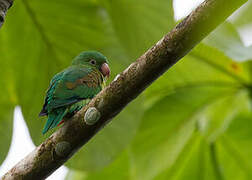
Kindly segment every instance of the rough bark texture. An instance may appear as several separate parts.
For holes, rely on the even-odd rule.
[[[82,146],[100,130],[130,102],[134,99],[147,87],[156,79],[185,55],[198,43],[220,24],[239,7],[247,1],[245,0],[207,0],[202,4],[156,44],[115,78],[113,82],[101,92],[85,107],[69,120],[68,120],[64,126],[52,135],[44,142],[3,176],[3,179],[44,179],[52,173],[65,162]],[[92,125],[87,125],[83,117],[100,117],[98,121]],[[96,108],[100,116],[92,115],[85,115],[89,108]]]
[[[5,20],[5,17],[9,8],[12,6],[14,0],[0,0],[0,29],[3,24]]]

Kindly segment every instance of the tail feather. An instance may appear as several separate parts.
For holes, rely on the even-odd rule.
[[[48,115],[48,119],[45,126],[44,127],[43,131],[41,132],[44,134],[50,129],[55,127],[61,122],[63,118],[66,114],[67,113],[67,109],[63,108],[65,109],[60,109],[59,111],[51,113]]]

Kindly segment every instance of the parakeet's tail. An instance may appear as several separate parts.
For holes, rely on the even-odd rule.
[[[50,129],[55,127],[61,122],[63,118],[67,113],[67,108],[61,108],[59,109],[58,109],[55,111],[51,113],[49,113],[47,122],[46,123],[42,132],[44,134]]]

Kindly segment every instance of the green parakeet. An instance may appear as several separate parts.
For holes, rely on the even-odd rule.
[[[44,104],[39,116],[48,116],[48,119],[45,125],[43,131],[44,135],[48,130],[57,126],[62,120],[66,115],[70,115],[79,110],[86,105],[86,101],[92,98],[101,91],[104,86],[106,78],[109,77],[110,71],[108,64],[107,58],[99,52],[91,51],[87,52],[83,52],[73,59],[72,64],[67,68],[53,77],[47,90]]]

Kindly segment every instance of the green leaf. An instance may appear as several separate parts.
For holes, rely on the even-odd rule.
[[[5,102],[1,102],[0,100],[0,135],[1,139],[0,144],[0,165],[4,160],[8,152],[11,142],[12,129],[13,115],[14,106]]]
[[[234,94],[227,95],[224,97],[215,102],[208,106],[208,108],[203,111],[198,122],[199,129],[209,142],[215,142],[218,137],[223,135],[226,131],[232,121],[233,121],[234,117],[242,111],[250,109],[250,105],[249,101],[248,92],[246,91],[241,90]]]
[[[3,57],[0,61],[0,76],[3,78],[0,78],[0,95],[1,93],[0,100],[0,135],[1,139],[0,144],[0,166],[8,152],[11,141],[12,132],[13,120],[14,109],[17,104],[17,95],[15,91],[16,86],[14,82],[14,76],[13,74],[14,72],[9,63]],[[6,58],[8,50],[6,46],[4,46],[8,44],[8,40],[0,36],[0,44],[6,44],[0,47],[1,56]]]
[[[180,61],[166,73],[162,76],[155,82],[151,85],[145,93],[148,97],[145,104],[147,107],[157,100],[165,96],[170,93],[174,93],[176,89],[180,89],[184,87],[203,87],[207,86],[226,87],[233,89],[245,86],[251,82],[250,74],[250,70],[246,63],[241,63],[235,62],[216,49],[205,45],[204,44],[200,44],[188,55]]]
[[[194,147],[193,148],[185,147],[178,160],[173,166],[171,170],[165,171],[154,179],[221,179],[244,179],[244,173],[247,169],[243,166],[241,167],[234,162],[230,161],[231,158],[227,156],[228,153],[224,151],[220,139],[226,136],[226,130],[232,128],[232,127],[236,129],[237,125],[233,125],[235,120],[234,121],[234,117],[237,111],[244,111],[244,108],[248,110],[246,102],[244,105],[243,101],[247,102],[246,101],[247,95],[245,97],[243,92],[234,97],[230,96],[224,97],[213,103],[204,110],[201,114],[206,115],[202,118],[199,114],[199,121],[202,126],[198,126],[199,133],[195,133],[197,134],[193,137],[201,141],[199,146],[199,143],[195,145],[190,142],[187,143]],[[230,173],[235,171],[238,172],[234,175],[229,174]],[[229,154],[234,157],[236,153]],[[210,138],[205,134],[210,134]],[[205,127],[203,131],[201,127]],[[225,144],[228,141],[224,140]],[[203,120],[206,123],[202,123]],[[211,127],[206,127],[209,125]],[[241,106],[245,105],[245,107]]]
[[[200,137],[198,133],[195,133],[193,137],[192,136],[193,141],[188,142],[188,144],[184,149],[179,158],[172,168],[171,170],[164,171],[164,172],[158,175],[155,179],[160,180],[170,179],[183,180],[189,179],[202,180],[200,179],[212,180],[216,179],[216,177],[212,163],[210,155],[210,150],[209,146],[206,142],[202,137]]]
[[[174,22],[172,1],[163,0],[159,0],[158,3],[156,1],[142,0],[135,1],[133,0],[106,0],[103,4],[107,11],[109,16],[116,35],[127,53],[132,58],[136,58],[149,48],[160,39],[164,36],[165,33],[169,32],[175,23]]]
[[[85,172],[81,171],[73,170],[70,169],[67,174],[64,180],[85,180],[86,176],[87,176]]]
[[[146,93],[146,106],[148,109],[141,123],[140,129],[137,134],[132,145],[133,160],[131,165],[134,179],[185,179],[188,177],[195,179],[202,177],[199,167],[198,160],[188,161],[188,166],[185,159],[189,156],[186,152],[189,149],[195,149],[193,157],[194,159],[198,152],[201,152],[200,147],[196,147],[192,141],[198,141],[195,139],[203,139],[209,152],[205,155],[207,159],[206,168],[206,174],[212,173],[209,179],[220,178],[219,169],[215,166],[216,162],[212,156],[215,155],[215,140],[223,135],[237,113],[248,108],[249,100],[248,95],[249,89],[247,85],[250,83],[249,70],[246,66],[246,63],[236,63],[215,49],[201,44],[187,56],[183,60],[179,62],[169,71],[149,88]],[[181,172],[176,170],[183,166],[190,167],[190,170]],[[201,133],[194,134],[195,130]]]
[[[43,121],[38,118],[38,113],[43,101],[43,95],[46,89],[48,82],[53,70],[57,67],[52,58],[45,56],[49,51],[42,39],[40,32],[36,28],[36,26],[28,13],[23,1],[18,1],[15,5],[11,14],[7,17],[10,23],[6,23],[2,30],[2,33],[6,50],[6,55],[2,57],[2,61],[8,62],[7,70],[9,69],[11,76],[9,83],[14,84],[12,90],[15,95],[15,104],[20,105],[27,123],[30,128],[32,136],[35,140],[36,145],[41,142],[42,136],[39,132],[43,126]],[[1,72],[3,77],[8,77],[8,74]],[[22,22],[26,22],[24,27]],[[49,66],[48,61],[52,61]]]
[[[228,56],[235,60],[240,61],[251,60],[252,58],[252,46],[246,47],[244,45],[240,38],[240,37],[237,31],[233,25],[227,22],[226,22],[221,25],[208,36],[205,40],[206,43],[221,50],[222,51]]]
[[[225,168],[222,169],[226,172],[227,179],[232,177],[233,175],[234,177],[233,171],[236,171],[243,176],[243,179],[251,179],[252,177],[252,164],[249,158],[252,154],[252,144],[250,138],[252,133],[251,129],[252,117],[251,111],[249,112],[245,112],[241,113],[234,118],[228,129],[221,139],[220,139],[222,154],[220,154],[221,159],[220,160]],[[239,178],[238,174],[234,174],[236,178],[233,179],[239,179]]]
[[[118,180],[118,179],[122,180],[126,180],[130,179],[130,159],[129,150],[125,150],[117,156],[117,158],[110,164],[101,170],[99,171],[93,172],[89,172],[87,173],[70,169],[70,170],[66,178],[66,180],[95,180],[104,179],[105,176],[107,180],[108,179],[113,180]]]
[[[213,101],[230,93],[228,89],[222,88],[207,87],[193,88],[188,87],[179,89],[169,95],[156,103],[146,113],[143,119],[142,124],[132,146],[133,156],[133,161],[132,166],[136,179],[142,178],[145,179],[152,179],[160,173],[169,168],[175,163],[181,152],[190,138],[196,126],[196,121],[202,110]]]
[[[247,3],[242,6],[236,15],[232,20],[232,23],[237,27],[243,27],[247,25],[250,25],[252,22],[252,14],[251,10],[252,6],[252,2],[250,1],[247,2]]]

